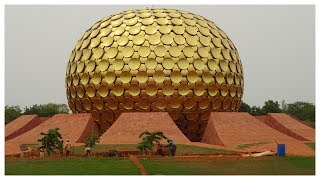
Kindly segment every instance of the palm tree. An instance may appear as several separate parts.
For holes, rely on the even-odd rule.
[[[60,150],[63,145],[62,144],[62,140],[61,142],[62,137],[59,131],[59,128],[54,128],[56,129],[49,129],[47,134],[42,132],[40,134],[44,136],[40,139],[37,140],[43,144],[37,149],[44,149],[48,153],[49,157],[52,151],[53,153],[55,149],[59,149]]]
[[[162,139],[169,139],[162,133],[164,132],[157,131],[153,132],[145,131],[139,135],[139,138],[142,138],[142,140],[139,144],[138,142],[137,148],[141,151],[144,152],[150,150],[152,150],[154,146],[154,142],[158,142]]]

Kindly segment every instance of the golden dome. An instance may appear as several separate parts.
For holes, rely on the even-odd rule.
[[[169,9],[137,9],[122,12],[102,19],[94,24],[91,28],[87,30],[77,43],[70,56],[66,73],[66,92],[69,106],[73,113],[90,112],[102,131],[107,130],[122,112],[131,111],[167,111],[182,131],[190,140],[197,141],[201,139],[211,111],[238,111],[243,93],[244,84],[242,66],[237,50],[229,38],[217,25],[201,16],[181,10]]]

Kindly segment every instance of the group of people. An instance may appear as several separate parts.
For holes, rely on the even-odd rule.
[[[163,151],[167,151],[169,156],[175,156],[176,148],[176,146],[172,140],[167,140],[168,145],[164,146],[161,145],[160,142],[157,142],[157,151],[156,153],[160,155],[165,155],[165,152]]]
[[[66,157],[71,155],[71,144],[69,140],[67,140],[66,145],[65,143],[64,149],[66,153]],[[59,143],[61,144],[60,155],[63,155],[63,145],[64,141],[63,140]]]

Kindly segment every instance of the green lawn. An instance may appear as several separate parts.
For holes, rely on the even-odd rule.
[[[79,158],[73,157],[71,158],[45,159],[38,158],[32,159],[5,159],[5,174],[8,175],[136,175],[140,174],[139,170],[134,163],[127,158]]]
[[[140,162],[144,165],[148,174],[159,175],[315,175],[315,157],[275,157],[265,157],[255,158],[251,157],[243,158],[230,158],[226,157],[218,158],[204,158],[197,160],[192,161],[186,159],[164,158],[161,159],[157,158],[140,158]]]
[[[258,142],[258,143],[244,144],[238,146],[237,149],[245,149],[253,146],[257,146],[269,143],[270,142]]]
[[[149,175],[315,175],[315,157],[302,157],[296,156],[278,157],[274,156],[272,157],[260,157],[256,158],[250,157],[209,157],[196,159],[192,158],[170,157],[156,158],[140,157],[139,160],[143,165]],[[74,157],[70,158],[45,158],[24,159],[14,158],[5,158],[5,174],[8,175],[136,175],[141,174],[134,163],[127,158],[79,158]]]

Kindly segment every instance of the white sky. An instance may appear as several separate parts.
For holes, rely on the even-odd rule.
[[[315,103],[315,6],[310,5],[258,6],[243,5],[239,6],[201,5],[178,6],[172,5],[153,5],[152,8],[161,7],[181,9],[201,15],[214,22],[226,32],[236,46],[240,55],[244,71],[245,83],[244,96],[243,100],[251,106],[255,105],[262,106],[265,101],[270,99],[279,101],[283,100],[287,102],[304,101]],[[41,104],[50,102],[61,103],[67,103],[65,92],[65,71],[70,54],[76,42],[89,27],[102,18],[128,9],[151,6],[141,5],[137,6],[111,5],[54,6],[50,5],[42,6],[18,6],[6,5],[5,11],[5,105],[20,105],[21,108],[35,104]]]

